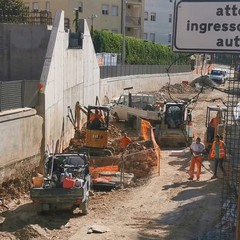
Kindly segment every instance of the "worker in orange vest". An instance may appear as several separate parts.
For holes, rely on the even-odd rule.
[[[213,143],[210,152],[209,157],[210,159],[214,159],[214,173],[211,179],[213,179],[217,178],[217,174],[218,164],[220,168],[221,169],[224,176],[226,175],[225,169],[223,167],[223,160],[224,160],[226,156],[226,152],[225,143],[221,140],[219,135],[216,135],[216,139]]]
[[[131,138],[128,137],[126,132],[123,132],[122,135],[123,135],[122,138],[119,139],[119,147],[120,151],[122,151],[132,142]]]
[[[104,122],[103,116],[102,115],[98,109],[97,110],[96,108],[94,113],[91,113],[89,121],[90,121],[89,128],[92,129],[100,129],[100,128]]]
[[[92,122],[96,119],[99,119],[100,122],[103,122],[104,121],[102,116],[99,110],[97,109],[95,109],[95,113],[91,114],[90,117],[90,122]]]

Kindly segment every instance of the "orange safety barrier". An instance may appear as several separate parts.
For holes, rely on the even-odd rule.
[[[93,172],[115,172],[119,171],[119,166],[117,165],[113,165],[109,166],[105,166],[99,167],[93,168],[95,167],[90,167],[90,171]]]
[[[150,121],[144,120],[142,118],[141,123],[141,130],[143,138],[145,141],[150,140],[151,140],[151,129],[152,127],[150,123],[148,122]]]
[[[142,135],[145,141],[150,140],[152,141],[157,158],[157,171],[160,176],[160,163],[161,155],[160,148],[157,143],[155,139],[153,128],[149,121],[141,119],[141,127]]]

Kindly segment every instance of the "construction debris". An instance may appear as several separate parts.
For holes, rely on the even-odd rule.
[[[3,207],[8,210],[9,208],[5,203],[4,205],[4,200],[2,199],[0,199],[0,207]]]

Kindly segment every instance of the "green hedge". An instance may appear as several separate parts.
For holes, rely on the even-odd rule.
[[[156,43],[147,41],[140,39],[135,38],[126,36],[125,39],[125,64],[134,64],[153,65],[157,64],[158,65],[167,65],[174,64],[183,65],[190,64],[190,59],[188,54],[182,53],[173,53],[170,47]],[[96,53],[102,53],[100,52],[111,53],[117,53],[120,58],[118,61],[120,62],[121,58],[122,48],[122,34],[116,34],[106,31],[102,31],[94,30],[92,38]]]

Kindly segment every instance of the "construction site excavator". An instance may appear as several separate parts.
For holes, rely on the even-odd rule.
[[[109,108],[107,107],[101,106],[95,105],[97,106],[88,106],[87,111],[87,118],[86,139],[85,144],[82,148],[81,151],[87,152],[92,156],[109,156],[113,155],[113,153],[114,149],[112,147],[108,147],[108,140],[109,118]],[[102,116],[100,118],[96,118],[92,120],[92,115],[96,114],[97,111],[100,116]]]
[[[193,137],[192,124],[192,120],[191,113],[184,102],[174,103],[176,102],[168,102],[164,104],[161,114],[162,120],[159,129],[155,128],[155,133],[158,144],[162,147],[184,147],[189,146],[192,142]]]
[[[227,109],[227,107],[223,106],[209,106],[207,107],[206,116],[206,122],[205,120],[206,131],[204,135],[204,143],[207,151],[208,151],[212,148],[211,147],[216,135],[220,135],[220,137],[224,139],[225,128],[225,124]]]
[[[78,152],[84,152],[89,154],[89,156],[112,156],[114,151],[114,149],[113,148],[108,146],[108,141],[109,119],[109,108],[104,106],[96,105],[89,105],[88,107],[84,107],[80,106],[80,110],[87,116],[86,128],[85,133],[85,139],[84,144],[80,149],[79,147]],[[70,108],[70,113],[68,116],[73,125],[75,129],[75,137],[80,131],[75,126],[75,122],[73,118],[73,114],[71,114],[71,110]]]

